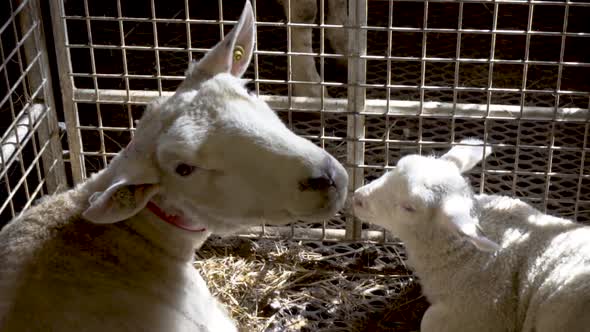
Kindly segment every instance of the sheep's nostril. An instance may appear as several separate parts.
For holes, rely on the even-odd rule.
[[[364,208],[364,200],[359,197],[360,196],[355,195],[354,197],[353,195],[353,204],[354,208]]]
[[[309,178],[299,183],[299,189],[302,191],[307,191],[311,190],[316,191],[323,191],[335,186],[335,182],[331,177],[327,176],[320,176],[322,177]]]

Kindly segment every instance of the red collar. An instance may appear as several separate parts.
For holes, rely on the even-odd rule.
[[[203,232],[207,229],[203,227],[194,229],[186,225],[183,221],[183,217],[178,215],[169,215],[164,212],[161,208],[151,201],[149,201],[146,207],[149,210],[161,219],[172,225],[184,230],[191,232]]]

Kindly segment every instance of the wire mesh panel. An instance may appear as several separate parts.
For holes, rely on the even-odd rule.
[[[494,155],[470,174],[480,192],[514,195],[544,210],[582,221],[590,220],[590,167],[586,161],[588,151],[590,54],[588,50],[590,3],[573,1],[465,1],[313,0],[305,1],[253,0],[257,23],[257,44],[253,63],[244,77],[251,79],[250,88],[269,102],[293,131],[317,143],[343,162],[349,170],[351,191],[393,167],[401,156],[411,153],[439,153],[466,136],[481,137],[494,147]],[[103,167],[133,136],[134,122],[141,116],[144,105],[155,97],[170,95],[182,79],[188,62],[199,57],[232,29],[244,1],[148,0],[140,2],[72,0],[52,3],[56,38],[61,72],[68,75],[62,86],[74,178],[77,182]],[[389,239],[389,235],[361,223],[346,212],[322,224],[252,229],[249,234],[310,239]]]
[[[0,160],[0,227],[17,215],[21,210],[29,206],[37,198],[44,194],[51,193],[67,187],[57,124],[57,118],[48,71],[48,65],[41,19],[39,15],[39,5],[37,1],[11,0],[0,3],[0,145],[1,149]]]
[[[364,163],[366,178],[372,178],[381,174],[381,167],[389,168],[402,156],[409,153],[443,152],[452,143],[469,136],[481,137],[493,146],[495,152],[480,168],[472,172],[474,182],[481,192],[503,194],[519,197],[544,210],[581,221],[590,221],[588,184],[590,180],[587,158],[588,144],[590,52],[583,45],[588,42],[590,27],[587,23],[590,7],[584,2],[518,1],[438,1],[434,2],[398,1],[373,1],[368,6],[367,39],[367,81],[367,98],[378,100],[368,101],[365,110]]]

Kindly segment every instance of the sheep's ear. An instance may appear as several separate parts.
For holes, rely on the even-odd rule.
[[[106,191],[94,193],[90,198],[90,206],[82,215],[85,219],[98,224],[108,224],[118,222],[126,219],[136,214],[148,204],[149,200],[158,192],[158,185],[154,184],[129,184],[121,181],[110,186]]]
[[[459,168],[460,172],[465,172],[473,168],[478,163],[487,157],[492,151],[491,147],[486,146],[484,150],[484,142],[478,139],[465,139],[460,141],[460,145],[454,147],[441,157],[441,158],[449,161],[455,164]]]
[[[255,33],[255,20],[250,2],[249,0],[246,3],[237,25],[227,34],[223,40],[216,45],[199,61],[190,65],[187,73],[187,79],[183,82],[185,86],[195,85],[220,73],[230,73],[237,77],[241,77],[246,70],[249,64],[253,53]]]
[[[461,196],[456,195],[447,198],[443,201],[441,209],[440,222],[447,228],[459,236],[464,236],[480,250],[491,252],[498,250],[500,247],[497,243],[479,234],[478,229],[478,222],[477,218],[471,215],[472,202],[468,199]]]
[[[145,207],[151,198],[159,191],[158,178],[158,172],[151,166],[151,162],[130,144],[127,148],[120,153],[111,163],[106,171],[112,174],[113,179],[104,192],[95,192],[89,199],[90,206],[83,212],[82,216],[89,221],[100,224],[106,224],[118,222],[126,219],[136,214]]]

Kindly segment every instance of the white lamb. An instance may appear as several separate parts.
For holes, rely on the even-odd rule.
[[[201,277],[191,265],[195,251],[212,232],[225,232],[262,222],[282,224],[298,220],[320,220],[332,216],[344,203],[347,187],[347,174],[342,165],[322,149],[289,131],[269,107],[246,90],[241,76],[249,64],[253,49],[255,30],[251,4],[247,2],[237,26],[199,62],[190,66],[186,79],[172,97],[152,104],[146,111],[130,144],[112,160],[109,166],[72,190],[47,198],[7,225],[0,233],[0,331],[156,331],[160,332],[235,331],[234,323],[210,293]]]
[[[424,294],[431,303],[421,322],[421,331],[477,331],[504,331],[549,332],[590,331],[590,227],[544,214],[520,200],[502,196],[474,195],[469,183],[461,174],[469,170],[484,157],[483,142],[476,140],[465,140],[440,158],[412,155],[401,158],[396,168],[375,181],[357,190],[352,201],[357,217],[389,229],[406,244],[409,262],[421,280]],[[491,152],[489,145],[485,150],[485,157]]]

